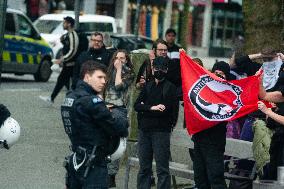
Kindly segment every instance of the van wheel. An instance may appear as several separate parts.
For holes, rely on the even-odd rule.
[[[38,70],[34,75],[34,77],[35,81],[40,82],[40,81],[43,82],[47,82],[49,79],[52,72],[51,67],[50,69],[51,65],[51,62],[49,60],[45,59],[41,61],[41,63]]]

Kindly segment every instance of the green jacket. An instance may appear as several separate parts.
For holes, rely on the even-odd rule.
[[[270,161],[270,156],[269,152],[271,140],[272,134],[273,136],[273,131],[266,127],[266,123],[262,120],[256,120],[253,124],[253,128],[254,136],[252,148],[253,152],[253,155],[256,162],[256,168],[258,173],[260,174],[264,173],[263,172],[262,168]]]

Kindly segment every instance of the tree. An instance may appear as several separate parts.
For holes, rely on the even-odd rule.
[[[243,0],[244,27],[245,49],[246,53],[255,53],[260,51],[264,47],[269,47],[278,50],[283,50],[284,28],[283,22],[284,10],[284,4],[283,0],[269,0],[271,1],[263,0]]]

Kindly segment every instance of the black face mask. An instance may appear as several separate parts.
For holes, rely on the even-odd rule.
[[[158,71],[154,71],[154,78],[158,80],[163,80],[165,78],[166,74],[166,73],[160,70],[156,70]]]
[[[217,76],[222,79],[225,79],[223,76],[217,73],[218,74],[214,74]]]

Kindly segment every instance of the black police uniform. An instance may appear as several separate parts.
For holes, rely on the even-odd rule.
[[[92,87],[82,80],[79,80],[75,90],[67,93],[65,100],[61,107],[61,112],[65,131],[68,135],[71,141],[72,147],[72,151],[76,153],[75,159],[78,164],[85,162],[75,171],[76,166],[73,160],[74,154],[70,156],[70,162],[68,168],[68,180],[67,185],[68,189],[89,188],[108,188],[107,174],[107,156],[110,152],[109,146],[111,146],[111,142],[115,138],[120,137],[124,137],[128,136],[127,123],[120,120],[116,120],[106,106],[103,100],[97,96],[97,92],[92,89]],[[84,175],[86,172],[88,159],[94,147],[96,147],[94,161],[93,161],[86,177],[84,179]],[[87,154],[86,160],[84,161],[85,154]]]

